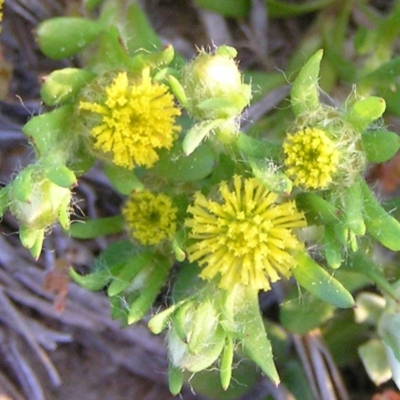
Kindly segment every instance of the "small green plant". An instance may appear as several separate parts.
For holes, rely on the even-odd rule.
[[[168,284],[173,287],[166,308],[152,316],[147,326],[156,335],[166,330],[170,366],[169,381],[172,394],[180,393],[186,375],[212,368],[219,369],[221,386],[226,391],[231,384],[232,368],[238,359],[249,358],[277,385],[280,379],[274,360],[274,350],[267,334],[275,325],[260,314],[258,292],[270,290],[273,283],[293,276],[310,301],[325,305],[300,321],[294,317],[302,311],[300,305],[282,308],[281,324],[290,332],[303,333],[325,322],[336,308],[351,308],[356,304],[351,293],[354,288],[345,277],[349,275],[375,283],[387,300],[385,311],[377,323],[377,334],[382,340],[360,348],[361,359],[369,366],[368,355],[378,346],[387,350],[387,364],[397,383],[400,358],[397,322],[398,283],[391,284],[382,269],[374,261],[374,247],[379,244],[395,252],[400,250],[400,224],[379,203],[364,178],[369,163],[389,160],[400,148],[398,136],[384,127],[381,118],[386,108],[385,99],[368,93],[365,79],[361,78],[364,95],[353,91],[343,104],[327,105],[320,100],[319,82],[323,50],[316,51],[301,68],[291,87],[291,120],[277,138],[261,138],[241,132],[240,116],[252,97],[251,83],[246,83],[235,59],[236,49],[226,46],[200,51],[193,60],[186,62],[169,46],[154,51],[142,50],[155,33],[148,27],[142,31],[142,40],[134,45],[130,40],[132,32],[120,26],[134,26],[141,13],[133,2],[124,14],[105,0],[98,19],[62,17],[43,22],[37,30],[37,41],[43,53],[56,59],[79,54],[85,67],[54,71],[44,81],[40,95],[50,111],[34,117],[23,128],[35,151],[36,162],[19,172],[11,182],[0,191],[1,212],[10,211],[18,221],[21,242],[36,259],[40,256],[44,236],[57,221],[72,236],[86,238],[125,232],[125,238],[112,244],[99,257],[90,274],[82,276],[71,268],[70,274],[76,282],[89,290],[105,290],[110,301],[113,316],[126,324],[135,323],[149,313],[161,290]],[[118,192],[128,196],[119,216],[70,224],[70,214],[73,207],[73,189],[95,161],[102,162],[107,176]]]

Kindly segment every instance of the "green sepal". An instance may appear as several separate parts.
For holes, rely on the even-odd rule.
[[[396,292],[392,285],[388,282],[381,269],[365,254],[361,251],[357,251],[359,252],[350,253],[346,261],[343,265],[343,268],[349,271],[359,273],[365,276],[373,282],[384,292],[396,300],[399,300]]]
[[[10,188],[9,193],[13,198],[21,202],[28,202],[30,201],[34,184],[33,174],[34,170],[34,166],[28,166],[18,174],[12,182],[9,187]]]
[[[297,264],[293,271],[293,274],[298,283],[316,297],[340,308],[346,308],[353,307],[355,303],[353,298],[349,291],[338,281],[333,276],[329,274],[311,258],[307,254],[298,252],[295,257]]]
[[[251,288],[240,285],[236,285],[235,312],[235,319],[239,326],[240,338],[245,354],[260,367],[264,374],[268,376],[276,386],[280,380],[273,360],[272,347],[265,330],[259,307],[257,291]]]
[[[125,168],[119,167],[113,164],[106,164],[104,170],[105,174],[111,183],[118,192],[124,195],[128,195],[134,190],[143,190],[144,186],[137,177],[134,171]]]
[[[68,230],[70,227],[70,201],[71,201],[70,197],[66,197],[64,202],[60,205],[58,219],[59,217],[59,222],[61,226],[64,230]]]
[[[384,112],[386,108],[386,104],[383,98],[371,96],[355,102],[352,106],[348,111],[345,117],[348,122],[356,129],[360,132],[362,132],[375,120],[381,117]]]
[[[212,111],[212,115],[216,116],[221,119],[233,117],[233,116],[237,115],[246,104],[246,103],[241,96],[236,99],[234,98],[227,99],[225,98],[214,98],[206,99],[195,106],[202,111]]]
[[[183,151],[186,156],[190,155],[196,148],[200,146],[201,143],[211,132],[214,129],[220,124],[225,122],[224,120],[220,120],[209,120],[195,124],[186,134],[182,144]]]
[[[46,56],[57,60],[73,56],[87,46],[97,38],[103,28],[103,21],[93,21],[85,18],[73,17],[56,17],[47,20],[41,23],[36,30],[36,38],[39,48]]]
[[[36,239],[33,244],[29,249],[30,253],[35,260],[37,260],[38,259],[40,255],[42,250],[45,233],[44,229],[40,229],[36,231]]]
[[[150,331],[154,334],[160,334],[168,325],[171,319],[172,314],[176,311],[180,304],[179,303],[173,305],[166,309],[158,313],[152,317],[148,323],[148,327]]]
[[[201,144],[188,155],[186,155],[182,152],[181,143],[177,142],[169,151],[161,150],[159,153],[159,160],[152,169],[153,172],[166,179],[173,181],[189,182],[203,179],[211,174],[216,163],[215,154],[210,145],[206,143]]]
[[[37,239],[39,234],[39,230],[28,227],[21,226],[19,230],[19,237],[22,244],[25,248],[30,249],[33,247]]]
[[[68,131],[68,128],[72,119],[74,109],[72,104],[66,104],[50,112],[35,116],[24,125],[22,129],[23,133],[32,141],[35,148],[40,156],[43,156],[54,151],[54,148],[60,148],[61,134],[67,135]]]
[[[397,152],[400,148],[400,139],[398,134],[385,130],[368,130],[363,133],[362,138],[362,144],[368,161],[376,163],[382,163],[392,158]]]
[[[40,92],[42,99],[46,105],[53,106],[67,103],[75,100],[80,90],[94,79],[96,75],[92,72],[83,69],[73,68],[66,68],[54,71],[50,74],[44,77],[44,82],[41,87]]]
[[[168,369],[168,380],[169,390],[171,394],[175,396],[178,395],[181,390],[183,386],[184,376],[183,378],[183,373],[179,368],[175,367],[170,363]]]
[[[210,367],[218,358],[222,352],[225,344],[225,333],[223,329],[217,329],[214,334],[212,340],[202,350],[200,354],[194,355],[188,354],[188,358],[186,364],[184,368],[191,372],[198,372]]]
[[[73,171],[71,171],[68,167],[61,165],[45,166],[43,172],[46,177],[47,178],[58,186],[66,188],[77,185],[77,179]]]
[[[315,193],[299,193],[295,199],[298,209],[304,212],[308,225],[327,225],[338,221],[338,217],[340,213],[339,209],[332,204]]]
[[[222,329],[218,321],[218,315],[213,303],[209,300],[204,300],[197,304],[190,322],[190,334],[188,340],[187,347],[190,354],[197,355],[201,354],[203,349],[206,348],[213,339],[210,338],[217,334],[217,331]]]
[[[174,57],[174,49],[172,45],[166,45],[161,51],[148,53],[141,53],[135,56],[130,59],[130,70],[136,70],[141,71],[145,67],[149,66],[155,68],[153,67],[162,68],[168,66],[172,61]]]
[[[227,390],[230,384],[232,375],[232,368],[234,352],[234,345],[233,340],[231,336],[227,335],[225,341],[225,345],[222,353],[220,365],[220,375],[221,385],[224,390]]]
[[[171,242],[172,248],[173,251],[177,261],[180,262],[184,261],[186,257],[186,254],[183,248],[182,243],[184,240],[184,236],[185,232],[183,230],[179,230],[172,238]]]
[[[182,342],[186,343],[187,341],[186,323],[192,319],[187,317],[187,313],[194,315],[194,309],[195,305],[191,301],[187,301],[180,306],[176,311],[173,316],[172,322],[173,324],[174,330],[176,334]]]
[[[249,163],[253,171],[254,176],[269,190],[273,192],[281,195],[288,196],[292,191],[293,183],[282,171],[278,169],[276,165],[270,162],[264,160],[254,159],[250,159]]]
[[[332,268],[336,269],[340,267],[342,263],[342,247],[340,243],[335,236],[334,231],[330,225],[326,225],[324,229],[323,242],[323,248],[328,265]]]
[[[318,85],[320,66],[323,54],[323,50],[319,50],[311,56],[300,71],[293,84],[291,92],[291,103],[292,109],[296,117],[304,113],[312,112],[318,110],[320,106],[318,89]]]
[[[182,107],[187,108],[188,104],[188,100],[184,90],[181,84],[178,79],[174,76],[173,75],[169,75],[167,79],[171,88],[172,91],[182,106]]]
[[[107,289],[107,295],[110,297],[118,295],[131,285],[132,282],[142,269],[146,268],[147,265],[151,262],[154,257],[153,252],[141,252],[131,256],[125,261],[123,266],[119,270],[118,274],[114,275],[110,284]]]
[[[170,262],[166,257],[165,259],[160,256],[155,260],[153,261],[154,267],[149,276],[147,284],[140,294],[138,298],[129,305],[127,320],[128,325],[135,323],[144,317],[156,299],[167,278],[171,266]]]
[[[73,281],[82,287],[90,291],[97,291],[103,289],[107,284],[111,278],[110,272],[106,269],[102,269],[98,271],[85,275],[81,275],[72,268],[69,269],[69,274]]]
[[[71,225],[68,232],[72,237],[80,239],[89,239],[107,235],[121,233],[124,229],[124,225],[125,221],[121,214],[117,216],[93,219],[86,221],[77,221]]]
[[[364,211],[365,215],[364,219],[367,231],[371,235],[384,246],[393,251],[400,251],[400,224],[397,220],[387,213],[384,209],[378,202],[365,181],[363,179],[360,184],[364,199]]]

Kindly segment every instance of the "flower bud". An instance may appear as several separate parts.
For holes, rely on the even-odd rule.
[[[186,67],[183,72],[182,83],[188,102],[187,107],[190,114],[197,118],[202,119],[230,118],[238,115],[249,102],[251,97],[251,93],[250,86],[242,83],[242,77],[237,65],[233,58],[237,54],[233,48],[222,46],[214,54],[210,54],[203,51],[190,63]]]

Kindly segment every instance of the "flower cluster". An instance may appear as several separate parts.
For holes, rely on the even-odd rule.
[[[286,167],[286,171],[289,176],[294,179],[294,184],[298,186],[302,186],[308,189],[325,189],[330,185],[337,170],[340,158],[340,154],[337,148],[334,140],[332,140],[324,130],[317,128],[306,128],[293,134],[288,135],[283,145],[283,149],[285,156],[284,162]]]
[[[277,194],[269,191],[254,178],[244,178],[236,175],[233,180],[233,189],[224,181],[219,186],[220,200],[216,201],[208,199],[201,193],[196,194],[194,204],[190,206],[188,210],[192,217],[186,221],[186,226],[190,228],[190,237],[196,241],[187,250],[191,261],[198,261],[204,268],[200,276],[204,279],[209,280],[217,277],[220,281],[220,288],[228,289],[238,283],[250,286],[257,290],[270,290],[270,282],[276,282],[282,276],[289,277],[296,264],[291,252],[303,248],[301,243],[291,230],[306,226],[304,215],[296,209],[294,202],[290,201],[279,203]]]
[[[78,106],[82,112],[87,111],[100,117],[91,128],[91,134],[94,139],[94,148],[112,156],[112,160],[115,165],[131,169],[136,165],[151,168],[159,158],[156,149],[164,148],[170,149],[180,129],[175,123],[175,118],[180,115],[180,110],[175,106],[173,97],[168,91],[167,86],[151,82],[150,68],[144,68],[140,79],[131,80],[126,71],[118,73],[110,84],[104,89],[105,97],[97,102],[81,101]]]
[[[134,239],[138,240],[142,245],[154,245],[158,244],[164,240],[172,237],[176,230],[176,223],[177,209],[173,204],[171,198],[163,194],[154,194],[147,190],[139,192],[132,192],[123,208],[122,213],[126,221],[129,231]]]

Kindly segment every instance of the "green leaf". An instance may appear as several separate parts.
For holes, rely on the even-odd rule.
[[[101,218],[89,220],[85,221],[86,222],[77,221],[72,224],[68,232],[72,237],[82,239],[88,239],[108,235],[119,233],[124,230],[124,218],[120,215],[117,216]]]
[[[166,258],[159,257],[153,261],[154,267],[149,276],[146,285],[140,294],[138,298],[129,304],[129,309],[127,318],[127,322],[129,325],[134,323],[143,318],[155,301],[163,285],[165,284],[171,265],[170,261]]]
[[[62,135],[66,136],[69,130],[70,123],[72,119],[74,108],[72,104],[66,104],[50,112],[35,116],[26,123],[22,129],[23,133],[30,139],[40,156],[52,155],[53,150],[59,147],[62,142]]]
[[[43,172],[46,177],[51,181],[57,185],[61,187],[68,188],[77,184],[77,180],[74,172],[65,166],[61,165],[54,165],[52,166],[46,166]]]
[[[218,127],[218,125],[224,122],[223,120],[205,120],[207,121],[197,123],[189,129],[184,138],[182,146],[184,154],[188,156],[198,147],[199,147],[201,143],[208,135],[212,133],[212,130]]]
[[[361,360],[368,374],[368,375],[375,384],[376,385],[380,385],[390,379],[392,375],[388,362],[386,354],[386,350],[384,344],[380,340],[376,339],[370,339],[369,341],[362,345],[358,347],[358,352]]]
[[[304,113],[316,111],[320,108],[318,83],[320,67],[323,54],[323,50],[319,50],[313,55],[312,55],[300,71],[293,84],[291,92],[291,104],[294,114],[298,116]]]
[[[73,17],[55,17],[42,22],[38,27],[36,31],[36,38],[40,49],[47,57],[55,59],[61,59],[73,56],[87,46],[97,38],[103,28],[101,21],[93,21],[85,18]]]
[[[41,87],[40,92],[42,98],[45,104],[49,106],[53,106],[66,103],[74,100],[77,96],[80,90],[94,79],[96,75],[89,71],[77,68],[65,68],[63,69],[54,71],[48,75],[44,77],[44,82]]]
[[[351,123],[358,131],[362,132],[374,121],[382,116],[386,108],[386,104],[384,99],[380,97],[370,96],[356,102],[352,106],[348,111],[345,117],[347,121]]]
[[[339,209],[329,202],[317,194],[308,192],[310,193],[301,193],[296,197],[295,201],[298,208],[305,213],[305,216],[309,225],[327,225],[338,221],[338,216],[340,213]]]
[[[188,155],[186,155],[182,152],[181,143],[177,142],[169,151],[163,150],[159,152],[160,157],[159,160],[151,170],[158,175],[174,182],[190,182],[203,179],[211,174],[216,163],[215,154],[210,145],[206,143],[201,144],[192,152]]]
[[[143,269],[151,262],[155,255],[151,252],[141,252],[131,256],[125,261],[123,266],[119,270],[118,274],[117,274],[112,277],[112,281],[108,287],[107,291],[107,295],[110,297],[115,296],[119,294],[129,287],[133,280],[139,273]]]
[[[220,14],[227,17],[240,18],[244,18],[248,16],[250,11],[251,5],[251,0],[234,0],[236,1],[228,0],[220,0],[216,1],[210,0],[196,0],[196,3],[201,7],[206,9]]]
[[[280,161],[280,154],[282,150],[282,147],[280,143],[268,142],[270,141],[256,139],[248,135],[243,133],[239,133],[239,136],[235,144],[238,150],[243,153],[247,156],[256,158],[269,159],[272,161]]]
[[[280,308],[280,320],[284,328],[293,333],[303,335],[311,330],[320,326],[332,317],[335,311],[335,307],[309,294],[300,296],[296,287],[284,301]]]
[[[359,251],[354,253],[350,253],[346,261],[342,266],[349,271],[356,272],[364,275],[373,282],[383,291],[396,300],[398,300],[397,294],[394,288],[387,280],[382,270],[365,254],[361,251]]]
[[[332,268],[336,269],[340,267],[342,263],[342,248],[341,244],[337,239],[331,226],[327,224],[324,229],[323,242],[323,248],[328,265]]]
[[[261,317],[258,300],[258,295],[256,290],[236,284],[235,309],[235,320],[239,326],[240,337],[245,354],[258,365],[261,369],[271,380],[276,386],[280,380],[274,363],[271,344],[266,334],[263,321]]]
[[[357,323],[366,323],[372,326],[376,326],[384,311],[386,304],[385,298],[377,294],[370,292],[362,292],[356,296],[356,304],[357,306],[354,311],[355,315],[355,319]]]
[[[384,246],[393,251],[400,251],[400,223],[385,211],[383,207],[378,202],[365,181],[364,180],[360,183],[364,199],[365,224],[367,229],[367,232],[377,240]]]
[[[144,186],[137,177],[133,171],[125,168],[119,167],[113,164],[106,164],[104,170],[105,174],[111,183],[118,192],[124,195],[128,195],[134,190],[143,190]]]
[[[96,272],[85,275],[81,275],[74,270],[75,269],[69,268],[69,274],[74,281],[81,286],[86,289],[90,291],[97,291],[102,289],[107,284],[111,277],[110,272],[105,269],[100,270]]]
[[[265,0],[268,6],[268,12],[269,16],[273,18],[286,17],[294,16],[312,12],[325,8],[334,2],[334,0],[313,0],[305,2],[301,4],[292,3],[287,1],[275,0]]]
[[[305,253],[298,253],[295,257],[297,264],[293,271],[293,274],[299,284],[315,296],[338,307],[343,308],[353,307],[355,304],[353,297],[341,283],[328,273]]]
[[[362,144],[368,161],[376,163],[382,163],[389,160],[395,155],[400,148],[400,138],[396,133],[385,130],[374,130],[370,131],[368,130],[362,134]]]

